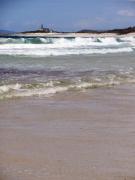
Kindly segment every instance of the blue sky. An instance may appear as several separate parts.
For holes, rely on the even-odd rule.
[[[92,29],[99,30],[119,28],[123,28],[131,26],[135,26],[135,0],[0,0],[0,29],[16,31],[18,32],[30,30],[38,30],[42,23],[46,27],[54,30],[61,31],[76,31],[84,29]]]

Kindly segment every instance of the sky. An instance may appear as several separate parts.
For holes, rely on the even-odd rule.
[[[42,23],[46,29],[47,28],[57,31],[72,32],[78,31],[83,29],[100,30],[108,30],[110,29],[131,27],[135,26],[135,0],[0,0],[0,29],[8,30],[18,32],[36,30],[40,29]]]

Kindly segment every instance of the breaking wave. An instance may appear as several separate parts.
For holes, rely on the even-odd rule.
[[[79,72],[74,76],[69,76],[61,77],[60,74],[62,72],[56,72],[57,76],[58,77],[54,76],[54,78],[44,78],[44,80],[40,80],[40,82],[38,78],[33,82],[33,81],[26,82],[24,75],[23,76],[21,81],[17,80],[15,83],[15,79],[13,82],[1,83],[0,88],[0,99],[18,98],[23,97],[44,96],[52,95],[57,93],[64,92],[81,91],[85,91],[89,89],[101,88],[105,87],[106,88],[122,84],[133,83],[135,83],[135,73],[133,69],[130,73],[130,71],[126,73],[127,72],[113,71],[97,71],[99,72],[93,71],[83,72]],[[26,80],[27,78],[27,74],[25,74],[26,76]],[[11,71],[10,74],[11,76]]]
[[[78,55],[83,54],[87,55],[96,54],[119,53],[124,52],[131,52],[135,50],[135,38],[133,37],[124,37],[118,38],[112,37],[108,37],[94,38],[96,37],[90,38],[78,38],[80,37],[74,38],[46,38],[42,37],[21,38],[15,37],[13,38],[0,38],[0,54],[3,55],[13,55],[34,56],[51,56],[72,55]]]

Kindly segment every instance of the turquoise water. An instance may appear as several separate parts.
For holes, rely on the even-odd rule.
[[[0,40],[0,99],[17,98],[19,97],[46,96],[53,94],[69,91],[85,91],[91,89],[98,88],[111,87],[123,84],[135,83],[135,37],[126,37],[116,38],[112,37],[96,38],[44,38],[36,37],[26,38],[22,37],[18,38],[8,37],[1,37]]]

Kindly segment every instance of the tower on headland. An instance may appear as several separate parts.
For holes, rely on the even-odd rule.
[[[41,28],[40,26],[39,30],[47,33],[51,32],[53,31],[48,28],[44,28],[43,25],[44,24],[41,24]]]
[[[41,24],[41,29],[43,29],[43,24]]]

